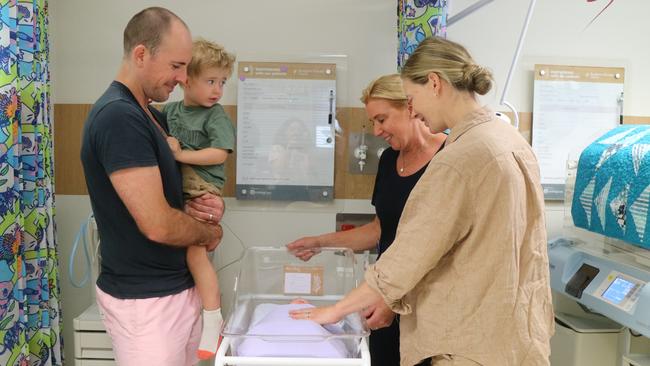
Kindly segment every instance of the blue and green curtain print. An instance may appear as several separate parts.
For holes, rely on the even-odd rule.
[[[397,67],[399,71],[422,40],[431,36],[437,36],[446,38],[447,19],[448,7],[448,0],[398,0],[398,23],[397,27],[398,31],[398,52]]]
[[[53,160],[52,127],[50,115],[48,55],[49,48],[47,35],[48,23],[47,1],[0,0],[0,365],[62,365],[62,347],[57,256],[54,231]]]

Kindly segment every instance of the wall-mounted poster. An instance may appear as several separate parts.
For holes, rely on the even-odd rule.
[[[336,107],[336,64],[264,62],[249,62],[241,61],[238,67],[237,155],[236,184],[236,198],[241,199],[299,201],[327,201],[333,199],[334,173],[334,122]]]
[[[591,142],[620,123],[622,114],[622,100],[624,84],[624,68],[618,68],[548,65],[535,65],[534,95],[532,137],[532,146],[539,160],[543,188],[546,200],[563,200],[565,182],[567,178],[566,165],[570,155],[577,155]]]

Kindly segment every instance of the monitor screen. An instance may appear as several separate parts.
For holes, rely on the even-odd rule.
[[[604,292],[602,296],[605,299],[617,305],[619,305],[625,298],[634,288],[636,284],[625,279],[620,277],[616,277],[616,278]]]

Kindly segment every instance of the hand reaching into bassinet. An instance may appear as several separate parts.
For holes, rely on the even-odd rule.
[[[331,324],[339,322],[345,316],[341,312],[337,312],[336,305],[330,305],[332,306],[319,307],[307,308],[292,310],[289,313],[290,317],[296,320],[310,320],[315,322],[319,324]],[[302,303],[307,303],[306,301]]]
[[[269,303],[261,304],[256,307],[247,331],[247,336],[236,348],[236,354],[240,356],[257,357],[324,357],[347,358],[351,353],[343,340],[330,336],[343,333],[343,325],[328,325],[322,326],[316,322],[306,321],[297,321],[289,317],[289,312],[296,309],[316,309],[305,300],[299,298],[283,305]]]

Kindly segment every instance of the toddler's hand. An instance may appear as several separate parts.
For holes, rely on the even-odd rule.
[[[167,138],[167,142],[172,152],[175,154],[181,151],[180,143],[179,142],[175,137],[169,136]]]

